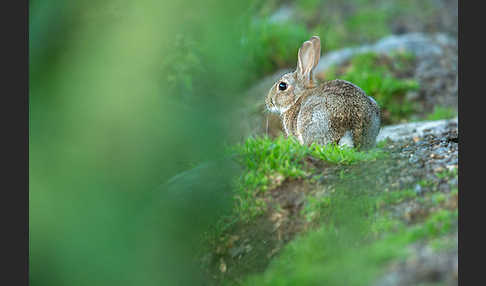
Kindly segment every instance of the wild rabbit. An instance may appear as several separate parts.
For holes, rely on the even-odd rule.
[[[309,41],[305,41],[299,50],[297,68],[295,72],[285,74],[273,85],[265,99],[266,106],[269,111],[279,113],[287,136],[295,136],[301,144],[309,145],[314,142],[324,145],[330,143],[334,143],[362,149],[374,148],[380,127],[380,108],[374,99],[366,95],[362,89],[352,83],[338,79],[325,82],[321,84],[316,84],[313,77],[313,70],[317,65],[320,58],[320,38],[314,35]]]

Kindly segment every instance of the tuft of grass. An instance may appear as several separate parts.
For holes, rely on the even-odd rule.
[[[302,213],[307,222],[311,222],[314,221],[322,216],[326,209],[326,208],[330,207],[331,202],[331,198],[327,196],[317,197],[312,196],[308,196],[308,197],[305,204],[303,210],[302,208]]]
[[[306,163],[306,158],[312,158],[332,164],[337,164],[348,165],[360,162],[374,160],[387,155],[379,149],[375,149],[367,151],[358,151],[353,148],[336,146],[336,144],[331,144],[324,146],[318,144],[314,144],[307,146],[302,145],[293,137],[285,138],[281,136],[275,139],[267,137],[248,138],[244,143],[235,146],[230,150],[237,155],[236,160],[243,166],[244,170],[243,174],[235,181],[237,192],[236,196],[237,206],[237,213],[245,219],[243,220],[248,220],[264,211],[265,204],[261,195],[268,190],[276,187],[282,183],[287,179],[294,179],[305,178],[311,175],[314,171],[311,164]]]
[[[458,195],[458,188],[453,188],[451,191],[451,195]]]
[[[457,241],[453,240],[450,239],[450,237],[444,236],[445,237],[440,237],[433,239],[429,242],[429,246],[435,251],[438,253],[449,250],[453,249],[455,246],[457,249]]]
[[[446,194],[439,192],[437,193],[433,193],[430,198],[431,200],[435,205],[439,205],[446,201],[446,200],[448,196]]]
[[[435,106],[433,112],[427,115],[425,119],[428,120],[433,120],[450,119],[455,118],[453,117],[457,116],[457,112],[452,108],[451,107],[447,107]]]
[[[382,140],[376,143],[376,148],[377,148],[381,149],[385,147],[391,143],[392,143],[391,139],[387,138],[384,140]]]
[[[442,235],[449,233],[457,221],[458,215],[458,210],[448,210],[442,209],[429,216],[424,223],[417,225],[406,231],[406,236],[410,242],[415,241],[419,239],[432,238],[436,238]]]
[[[374,237],[379,237],[392,232],[396,232],[404,229],[404,223],[398,219],[393,219],[389,214],[385,214],[383,215],[378,215],[375,219],[371,225],[370,230],[370,234]]]
[[[449,169],[439,172],[435,174],[437,178],[442,179],[450,179],[457,178],[458,176],[458,172],[457,168],[454,168],[449,170]]]
[[[364,53],[356,56],[352,58],[349,65],[343,72],[338,73],[332,68],[327,76],[328,80],[338,78],[352,82],[362,88],[367,94],[375,99],[382,109],[384,122],[386,124],[399,122],[403,119],[407,119],[414,113],[415,109],[412,103],[405,100],[404,97],[407,92],[417,90],[419,87],[418,82],[412,79],[406,79],[398,78],[393,74],[398,74],[408,67],[413,59],[412,55],[400,53],[394,55],[390,58],[385,58],[373,53]]]
[[[382,206],[387,206],[401,203],[407,200],[415,198],[417,195],[415,191],[411,189],[404,189],[406,190],[395,191],[385,192],[377,198],[376,205],[379,210]]]

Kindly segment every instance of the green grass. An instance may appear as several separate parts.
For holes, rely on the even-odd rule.
[[[343,72],[337,73],[335,69],[331,69],[326,76],[327,81],[338,78],[352,82],[362,88],[368,95],[373,97],[378,103],[382,109],[382,115],[385,124],[400,122],[402,119],[406,119],[414,113],[415,109],[412,103],[408,102],[404,99],[405,92],[417,90],[419,87],[418,83],[412,79],[397,78],[394,74],[399,73],[409,67],[414,58],[409,54],[398,54],[394,55],[390,58],[384,58],[373,53],[368,53],[355,56],[351,61],[348,68]]]
[[[415,198],[417,195],[415,191],[410,189],[404,189],[406,190],[395,191],[385,192],[378,197],[376,204],[377,202],[377,207],[380,208],[384,206],[387,206],[401,203],[407,200]]]
[[[410,189],[405,189],[403,190],[384,192],[380,194],[373,198],[374,206],[370,204],[370,208],[378,210],[384,209],[384,207],[399,204],[408,200],[415,199],[417,196],[416,192]],[[315,221],[321,219],[326,215],[326,211],[332,204],[332,198],[328,195],[320,197],[308,196],[307,200],[302,212],[307,221]],[[389,219],[383,220],[383,217],[380,217],[381,222],[388,225],[389,224],[393,225],[397,222],[394,221],[390,222]],[[342,175],[341,179],[346,179],[346,177]]]
[[[249,138],[242,144],[235,146],[231,150],[237,154],[237,159],[244,169],[243,175],[236,180],[237,192],[236,198],[237,202],[237,211],[246,221],[264,211],[265,205],[260,195],[268,190],[276,187],[282,183],[285,179],[294,179],[305,178],[312,175],[314,170],[312,165],[305,162],[305,159],[309,157],[329,163],[334,164],[350,165],[359,162],[375,160],[380,157],[385,156],[384,152],[379,149],[375,149],[365,152],[360,152],[355,149],[346,147],[340,147],[334,144],[324,146],[316,144],[309,146],[303,146],[294,138],[285,138],[281,136],[275,139],[271,139],[267,137]]]
[[[427,218],[424,223],[415,226],[407,230],[405,236],[409,239],[410,243],[419,239],[430,238],[436,238],[442,235],[449,233],[452,229],[455,222],[457,222],[458,214],[458,210],[449,210],[441,209]]]
[[[429,245],[432,249],[438,253],[449,250],[453,249],[455,246],[457,249],[457,241],[449,239],[451,237],[443,236],[433,239],[429,240]]]
[[[311,222],[316,220],[322,216],[331,203],[331,199],[329,196],[317,197],[312,196],[308,196],[305,204],[303,210],[302,208],[302,213],[307,222]]]
[[[450,119],[455,118],[453,117],[457,116],[457,112],[452,108],[448,107],[435,106],[433,112],[427,115],[425,119],[428,120],[433,120]]]
[[[448,179],[457,178],[458,176],[458,170],[457,168],[453,168],[451,169],[449,171],[449,169],[436,173],[436,177],[440,179]]]

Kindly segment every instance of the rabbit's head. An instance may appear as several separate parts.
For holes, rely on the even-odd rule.
[[[269,111],[272,112],[282,113],[288,110],[297,100],[301,96],[305,90],[315,87],[313,75],[313,69],[317,66],[320,56],[320,38],[314,35],[310,40],[304,42],[299,49],[297,67],[294,72],[285,74],[272,86],[265,99],[266,106]]]

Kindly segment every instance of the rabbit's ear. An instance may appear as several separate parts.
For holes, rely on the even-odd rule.
[[[309,40],[312,42],[314,50],[314,63],[316,67],[318,63],[320,58],[321,52],[321,46],[320,39],[318,36],[314,36]]]
[[[296,72],[298,81],[302,82],[306,86],[311,86],[313,78],[312,77],[312,72],[314,68],[317,64],[315,60],[315,50],[311,41],[305,41],[299,50],[298,55],[298,59],[297,68]]]

